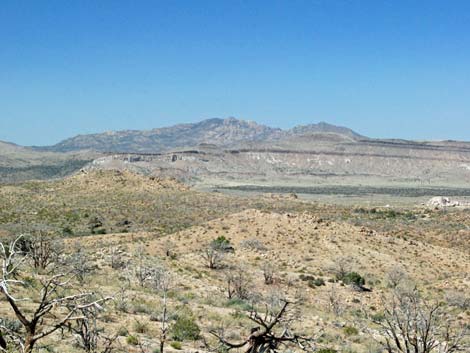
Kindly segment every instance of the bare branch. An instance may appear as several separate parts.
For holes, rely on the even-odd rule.
[[[417,290],[415,288],[412,292],[395,291],[390,299],[385,302],[384,316],[382,320],[377,319],[373,321],[379,327],[380,337],[378,341],[389,352],[397,352],[408,353],[411,351],[417,353],[455,353],[470,348],[462,343],[468,332],[466,327],[458,327],[453,319],[444,309],[440,303],[430,303],[422,299]]]
[[[24,353],[31,353],[36,343],[40,340],[65,327],[68,322],[84,318],[79,312],[89,308],[101,308],[101,304],[113,298],[108,297],[96,300],[92,292],[83,292],[65,295],[73,288],[71,282],[74,277],[64,273],[57,274],[47,278],[39,275],[38,280],[40,287],[37,299],[28,301],[36,303],[36,308],[32,310],[30,306],[27,311],[19,306],[19,300],[10,293],[13,286],[24,286],[24,282],[20,279],[12,278],[14,276],[21,277],[20,264],[24,263],[25,256],[18,245],[22,235],[9,244],[8,248],[0,242],[0,255],[2,259],[2,269],[0,281],[0,291],[24,329],[24,336],[15,335],[15,341]]]
[[[272,315],[266,313],[264,318],[260,316],[258,312],[254,309],[249,313],[249,319],[261,326],[253,327],[251,330],[250,336],[245,340],[241,342],[235,343],[227,341],[221,333],[214,331],[209,332],[217,338],[220,344],[227,350],[230,350],[249,346],[245,353],[280,352],[281,347],[287,345],[294,345],[305,351],[312,351],[314,339],[311,337],[306,337],[296,334],[291,333],[289,327],[285,327],[281,334],[276,334],[274,330],[283,320],[286,315],[287,308],[290,302],[284,299],[281,309],[276,313]]]

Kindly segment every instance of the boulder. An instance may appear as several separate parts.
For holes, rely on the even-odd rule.
[[[438,197],[434,197],[430,199],[427,203],[427,206],[432,207],[454,207],[459,205],[459,203],[455,201],[453,201],[448,197],[444,197],[440,196]]]

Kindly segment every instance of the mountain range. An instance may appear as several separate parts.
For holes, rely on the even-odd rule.
[[[274,185],[362,184],[429,186],[437,185],[466,187],[470,182],[470,143],[454,141],[411,141],[395,139],[377,139],[364,136],[348,128],[332,125],[324,122],[296,127],[285,130],[233,118],[221,119],[208,119],[197,123],[183,124],[149,130],[128,130],[76,136],[62,141],[52,146],[36,147],[24,147],[9,143],[0,142],[0,181],[9,182],[31,179],[44,179],[61,177],[81,169],[111,169],[130,170],[142,174],[176,178],[194,185]]]
[[[362,136],[347,128],[331,125],[324,122],[302,126],[298,126],[288,130],[280,129],[258,124],[252,121],[239,120],[234,118],[221,119],[215,118],[189,124],[180,124],[169,127],[159,128],[148,130],[134,130],[114,131],[95,134],[79,135],[60,142],[52,146],[36,148],[36,150],[60,152],[66,152],[82,150],[92,150],[102,152],[111,152],[154,153],[182,147],[192,147],[202,144],[212,144],[223,147],[234,146],[241,143],[250,142],[274,141],[311,133],[334,133],[355,138],[361,138]]]

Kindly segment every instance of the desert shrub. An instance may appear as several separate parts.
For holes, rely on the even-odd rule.
[[[206,267],[213,269],[219,268],[223,266],[224,253],[225,252],[220,250],[216,249],[211,246],[208,246],[201,250],[201,257],[204,262],[205,262]]]
[[[457,292],[447,292],[445,298],[447,302],[450,306],[453,306],[458,308],[462,310],[466,310],[470,309],[470,296],[463,293]]]
[[[371,319],[375,322],[381,322],[385,319],[385,315],[382,313],[376,313],[372,315],[371,314]]]
[[[170,345],[173,348],[177,350],[181,350],[182,348],[182,346],[180,342],[174,341],[175,342],[171,342]]]
[[[337,278],[342,281],[346,284],[352,284],[360,286],[362,286],[366,283],[364,278],[356,272],[350,272],[348,273],[341,277],[343,278]]]
[[[315,280],[315,277],[311,275],[306,275],[302,274],[298,277],[303,281],[311,281]]]
[[[90,254],[86,251],[83,248],[79,243],[73,243],[73,253],[66,259],[66,263],[70,266],[72,272],[75,276],[79,282],[81,284],[85,283],[85,278],[96,270],[96,266],[91,260]]]
[[[245,312],[241,311],[240,309],[236,309],[236,310],[230,313],[230,316],[234,318],[235,319],[239,320],[245,317],[246,316]]]
[[[73,235],[73,231],[71,227],[70,226],[66,226],[62,228],[62,233],[64,236],[68,236]]]
[[[137,337],[133,335],[128,335],[126,339],[127,344],[136,346],[137,345],[139,344],[139,341]]]
[[[373,322],[379,327],[377,340],[387,352],[394,352],[403,351],[402,347],[406,347],[415,352],[421,351],[421,347],[434,347],[426,352],[435,352],[436,347],[440,348],[439,344],[445,341],[445,348],[452,347],[451,352],[467,351],[468,346],[462,338],[465,336],[465,332],[468,328],[468,324],[454,320],[454,314],[449,312],[448,308],[441,302],[433,301],[429,301],[423,298],[416,287],[412,290],[404,291],[395,291],[385,304],[384,319],[380,322]]]
[[[121,312],[128,313],[129,311],[129,304],[127,300],[117,300],[119,301],[115,301],[115,309]]]
[[[301,274],[299,277],[301,280],[307,282],[308,286],[312,288],[316,287],[323,286],[325,285],[325,281],[324,279],[319,277],[317,278],[311,275],[307,275]]]
[[[137,319],[134,323],[133,327],[135,332],[143,334],[148,332],[148,324],[144,322],[142,322],[138,320]]]
[[[160,321],[161,318],[159,313],[156,312],[152,312],[152,313],[149,318],[150,321],[155,322]]]
[[[219,236],[210,243],[210,247],[216,250],[220,251],[229,252],[233,251],[233,247],[229,240],[224,236]]]
[[[127,328],[122,326],[121,328],[120,326],[117,332],[117,335],[120,336],[124,337],[125,336],[129,335],[129,332]]]
[[[20,250],[29,257],[34,268],[43,270],[50,265],[58,262],[60,254],[63,252],[63,240],[58,236],[43,231],[39,231],[27,236],[20,237],[17,244]]]
[[[316,287],[323,286],[325,285],[325,282],[323,278],[316,278],[313,282],[312,281],[313,285],[318,286]]]
[[[171,339],[178,341],[191,340],[195,340],[199,339],[200,335],[200,329],[193,316],[188,314],[183,315],[178,317],[174,323],[171,328]]]
[[[107,311],[100,315],[101,322],[102,321],[106,323],[111,323],[116,322],[116,318],[114,317],[110,311]]]
[[[244,249],[260,251],[263,252],[267,250],[266,246],[259,240],[255,238],[249,238],[251,239],[247,239],[240,242],[240,247]]]
[[[251,283],[250,278],[247,274],[246,269],[240,267],[229,271],[226,274],[227,293],[228,299],[237,298],[245,300],[249,298],[251,293]]]
[[[150,304],[145,301],[140,300],[136,300],[132,302],[132,304],[130,310],[133,314],[143,314],[150,315],[154,312],[153,311],[151,304]]]
[[[357,329],[354,327],[349,326],[345,326],[343,329],[343,331],[346,336],[350,336],[357,335],[359,333]]]
[[[338,351],[334,349],[330,348],[323,348],[321,349],[320,349],[316,352],[319,353],[337,353]]]
[[[0,318],[0,325],[4,326],[6,329],[12,332],[18,333],[21,331],[22,327],[22,326],[21,322],[15,319],[5,318]]]
[[[273,264],[269,262],[267,262],[263,264],[261,268],[262,268],[264,281],[265,284],[269,285],[274,283],[275,268]]]
[[[232,298],[227,301],[226,304],[227,307],[232,307],[241,309],[246,311],[251,309],[252,307],[253,306],[246,301],[242,299],[238,298]]]
[[[89,219],[88,226],[90,230],[91,234],[104,234],[106,233],[101,233],[103,229],[103,224],[102,220],[98,217],[97,216],[93,216],[93,217]]]
[[[401,283],[407,279],[407,275],[405,271],[400,267],[394,266],[396,267],[393,267],[387,272],[386,277],[386,282],[388,287],[391,288],[397,288]]]

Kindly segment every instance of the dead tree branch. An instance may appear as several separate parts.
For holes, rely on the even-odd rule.
[[[290,302],[285,300],[280,310],[276,313],[271,313],[268,311],[262,316],[254,308],[249,315],[249,319],[258,325],[252,328],[249,337],[244,341],[237,343],[229,342],[219,332],[211,331],[211,334],[215,336],[224,349],[229,350],[241,348],[247,346],[246,353],[273,353],[280,352],[280,348],[290,345],[294,345],[305,351],[313,351],[313,338],[309,337],[305,337],[291,332],[288,322],[285,322],[287,309]],[[275,327],[284,325],[283,331],[279,334],[275,332]]]
[[[33,299],[27,298],[18,298],[12,294],[13,290],[19,287],[25,287],[25,282],[21,278],[20,268],[26,257],[18,245],[23,236],[19,236],[7,247],[0,242],[0,255],[2,262],[0,285],[0,293],[5,299],[16,317],[24,328],[24,336],[16,335],[18,347],[25,353],[31,353],[36,343],[42,339],[65,327],[67,323],[83,318],[81,311],[85,309],[95,307],[99,309],[101,304],[111,299],[110,297],[95,300],[92,292],[82,292],[74,294],[66,294],[73,288],[71,284],[73,277],[63,273],[47,278],[38,277],[38,283],[39,289],[37,297]],[[33,309],[26,310],[21,305],[24,300],[37,306]],[[16,273],[16,278],[11,277]]]

